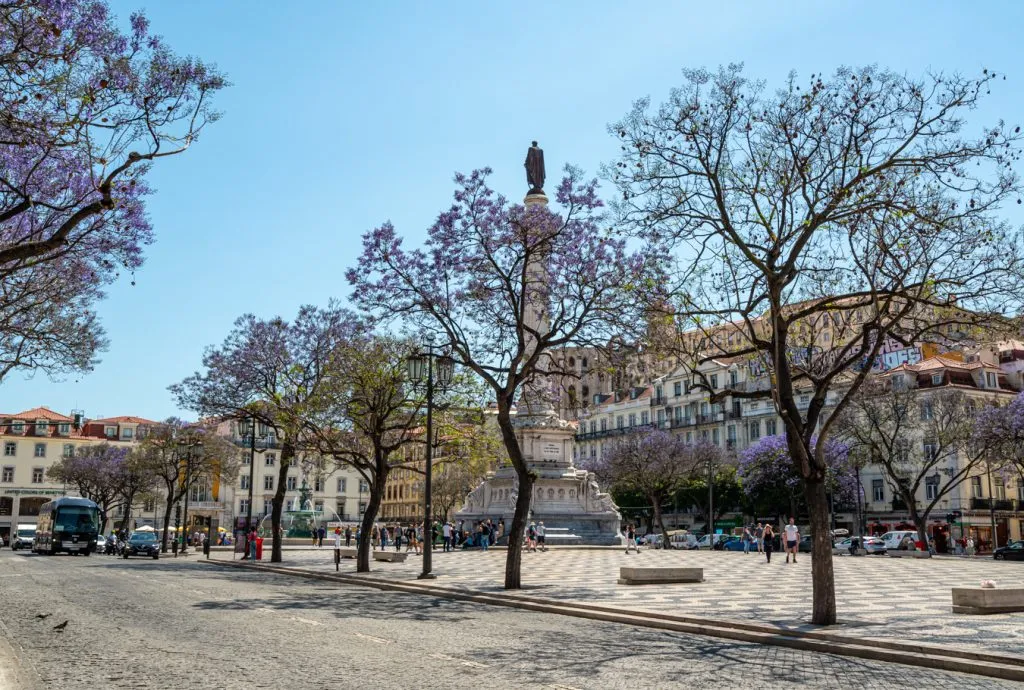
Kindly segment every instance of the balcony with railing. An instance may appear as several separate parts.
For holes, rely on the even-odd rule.
[[[970,498],[970,510],[989,510],[992,508],[990,499],[986,498]]]
[[[664,395],[652,397],[651,402],[652,407],[658,407],[667,406],[668,404],[667,398]]]
[[[893,498],[891,503],[893,511],[907,511],[907,505],[905,501],[901,498]]]
[[[995,502],[994,509],[1000,511],[1014,511],[1016,508],[1014,500],[1008,499],[996,499]]]

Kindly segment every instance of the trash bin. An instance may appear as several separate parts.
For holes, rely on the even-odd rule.
[[[262,560],[263,546],[263,541],[264,541],[262,537],[257,537],[256,542],[256,560]]]

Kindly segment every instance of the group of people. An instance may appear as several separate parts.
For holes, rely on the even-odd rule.
[[[744,554],[748,554],[753,544],[757,553],[763,553],[766,557],[766,562],[770,563],[772,554],[775,548],[776,532],[771,523],[759,523],[744,528],[742,537]],[[781,531],[783,537],[782,546],[786,556],[786,562],[789,563],[791,558],[793,563],[797,562],[798,549],[801,538],[801,534],[794,517],[790,517],[788,523],[784,525]]]

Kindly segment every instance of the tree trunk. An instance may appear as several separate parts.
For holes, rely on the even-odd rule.
[[[907,503],[908,508],[911,520],[915,525],[918,531],[920,539],[924,545],[924,549],[929,553],[929,557],[931,557],[927,529],[927,512],[923,514],[919,514],[915,505],[911,503]]]
[[[534,478],[526,466],[510,415],[510,400],[499,395],[497,421],[508,456],[516,471],[519,484],[515,510],[509,532],[504,589],[519,589],[521,585],[521,566],[522,544],[531,501]]]
[[[361,520],[360,538],[357,544],[357,572],[370,572],[370,556],[373,526],[382,500],[389,471],[387,460],[380,451],[375,451],[376,456],[375,463],[377,467],[369,487],[370,491],[369,502]],[[429,538],[424,534],[425,539]]]
[[[165,513],[163,521],[162,543],[161,552],[166,553],[168,549],[168,533],[174,497],[173,486],[168,492],[165,508]]]
[[[837,613],[835,594],[832,545],[829,523],[829,506],[824,482],[805,481],[805,492],[810,514],[810,527],[813,539],[813,551],[811,556],[812,572],[812,623],[818,625],[832,625],[836,623]]]
[[[290,440],[286,439],[282,443],[281,462],[278,477],[278,482],[272,502],[272,546],[271,563],[278,563],[282,562],[282,540],[280,532],[280,527],[286,490],[287,475],[291,459],[295,454],[295,450]]]
[[[669,549],[668,534],[663,521],[660,496],[656,493],[648,496],[652,504],[653,512],[653,518],[656,525],[662,535],[662,549]]]

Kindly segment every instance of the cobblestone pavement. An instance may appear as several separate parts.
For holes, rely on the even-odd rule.
[[[760,688],[788,686],[823,688],[1022,688],[1020,684],[973,676],[510,609],[248,571],[213,568],[188,559],[132,560],[106,558],[42,557],[1,550],[0,555],[0,632],[8,646],[0,645],[0,678],[16,688],[553,688]],[[53,628],[67,620],[63,632]]]
[[[797,563],[788,563],[776,553],[768,565],[763,555],[704,551],[642,551],[639,555],[610,550],[560,548],[523,554],[523,594],[560,600],[723,619],[746,619],[792,626],[807,625],[811,609],[810,555],[801,553]],[[1024,586],[1024,563],[948,557],[925,559],[835,556],[834,561],[840,632],[853,636],[902,639],[1017,654],[1024,648],[1024,613],[981,616],[951,614],[951,587],[978,585],[982,579],[994,579],[998,586]],[[486,592],[503,591],[505,550],[444,553],[435,551],[433,565],[438,584]],[[626,586],[616,585],[619,565],[703,566],[706,581],[702,584]],[[330,548],[285,552],[283,565],[334,571]],[[371,576],[413,580],[422,568],[420,557],[411,554],[405,564],[373,563]],[[341,572],[355,573],[354,560],[342,560]]]

